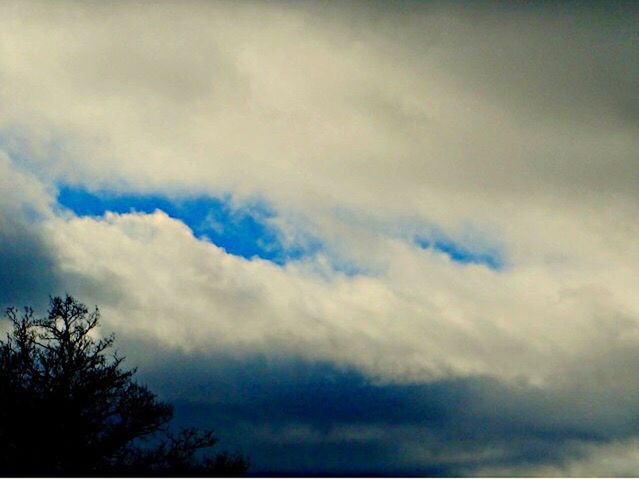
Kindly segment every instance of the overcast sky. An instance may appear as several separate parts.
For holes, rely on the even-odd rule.
[[[0,3],[0,294],[1,304],[46,306],[48,295],[68,292],[103,311],[103,331],[115,331],[121,349],[152,389],[176,403],[180,421],[215,427],[224,445],[247,452],[255,472],[495,475],[636,475],[639,462],[639,5],[633,2],[5,2]]]

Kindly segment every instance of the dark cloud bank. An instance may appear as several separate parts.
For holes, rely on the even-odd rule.
[[[636,394],[579,382],[569,386],[537,387],[523,383],[507,384],[488,377],[450,379],[424,384],[376,384],[356,371],[336,368],[332,365],[255,357],[249,360],[240,360],[211,355],[166,355],[154,359],[151,354],[142,360],[141,378],[176,406],[177,420],[183,424],[194,423],[213,427],[223,439],[225,446],[249,451],[253,464],[252,473],[258,475],[462,475],[476,473],[487,467],[559,465],[568,460],[578,460],[584,453],[580,446],[630,438],[639,433],[639,409]]]

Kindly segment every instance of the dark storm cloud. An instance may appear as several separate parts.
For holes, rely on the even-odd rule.
[[[27,306],[41,307],[47,304],[48,295],[57,291],[60,279],[55,252],[51,244],[47,241],[46,234],[41,226],[41,220],[47,213],[47,193],[40,183],[30,174],[16,167],[10,158],[3,151],[0,144],[0,219],[0,307],[14,306],[18,307]]]
[[[243,450],[251,455],[255,474],[274,472],[288,474],[346,474],[453,475],[466,474],[482,467],[507,467],[515,465],[560,464],[565,460],[579,458],[581,453],[576,444],[585,443],[603,444],[607,441],[630,438],[639,433],[639,410],[634,392],[628,398],[619,391],[576,383],[567,388],[555,387],[542,388],[524,384],[507,384],[491,378],[481,377],[442,380],[427,384],[373,384],[360,373],[323,364],[272,360],[262,357],[245,360],[236,360],[214,355],[164,355],[160,359],[135,355],[142,359],[141,377],[164,397],[176,403],[177,418],[180,423],[206,425],[215,429],[227,447]]]
[[[40,312],[46,308],[50,296],[61,295],[67,292],[85,297],[94,297],[102,304],[111,304],[121,296],[121,289],[116,278],[107,274],[101,278],[95,278],[83,272],[65,270],[61,259],[65,252],[61,251],[52,239],[56,229],[62,227],[64,223],[52,223],[48,221],[54,216],[52,202],[50,192],[41,181],[27,168],[13,160],[0,149],[0,189],[3,193],[0,197],[0,308],[30,306]]]
[[[0,222],[0,307],[4,313],[4,308],[30,306],[41,312],[46,308],[50,296],[62,295],[68,292],[78,296],[95,298],[101,304],[113,304],[123,295],[116,277],[107,277],[96,279],[83,273],[64,271],[60,266],[58,252],[48,239],[46,231],[37,223],[11,218],[9,213],[0,211],[2,218]]]
[[[49,294],[58,290],[59,277],[54,258],[50,249],[43,240],[40,234],[17,222],[3,222],[3,226],[0,231],[0,305],[3,309],[9,306],[21,307],[27,305],[38,307],[45,305]]]

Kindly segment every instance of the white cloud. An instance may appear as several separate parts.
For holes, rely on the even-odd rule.
[[[230,255],[208,242],[197,240],[183,224],[160,212],[150,215],[107,215],[105,219],[83,218],[56,219],[47,224],[48,235],[54,242],[62,272],[88,276],[101,284],[113,283],[119,293],[104,297],[90,285],[76,284],[76,290],[104,306],[106,325],[126,336],[139,336],[188,351],[214,350],[246,356],[258,353],[323,361],[360,368],[382,381],[421,381],[451,375],[487,374],[509,379],[521,376],[538,381],[547,380],[565,368],[598,353],[638,342],[634,312],[617,303],[607,289],[575,275],[575,271],[545,271],[539,268],[522,268],[495,273],[483,266],[456,264],[437,252],[419,250],[397,240],[386,240],[386,249],[390,251],[386,273],[370,276],[335,276],[327,279],[316,274],[313,260],[281,267],[260,259],[249,261]]]

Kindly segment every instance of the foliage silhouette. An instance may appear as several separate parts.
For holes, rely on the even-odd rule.
[[[89,311],[86,306],[68,296],[51,298],[47,317],[36,318],[32,309],[26,307],[22,313],[11,307],[6,313],[12,324],[12,329],[0,344],[0,474],[18,476],[31,475],[152,476],[232,476],[244,474],[248,466],[246,459],[241,456],[224,453],[211,457],[201,457],[200,451],[216,444],[218,440],[211,431],[189,428],[174,432],[168,426],[174,412],[169,404],[159,401],[147,387],[137,384],[133,379],[136,370],[122,369],[123,357],[108,353],[114,342],[114,337],[96,338],[95,329],[99,324],[99,310]]]

